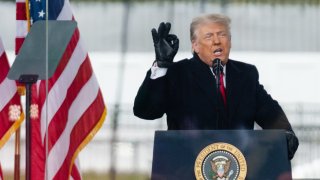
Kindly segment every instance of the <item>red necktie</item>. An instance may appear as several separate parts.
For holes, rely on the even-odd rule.
[[[220,86],[219,87],[222,98],[225,106],[226,106],[226,94],[224,85],[224,81],[223,78],[224,80],[223,76],[224,78],[224,73],[221,73],[220,78]]]

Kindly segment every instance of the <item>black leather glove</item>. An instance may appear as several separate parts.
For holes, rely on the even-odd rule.
[[[288,153],[288,157],[290,161],[293,158],[296,151],[299,145],[299,143],[298,139],[292,131],[287,131],[285,132],[287,143]]]
[[[158,31],[154,28],[151,30],[154,44],[156,59],[158,67],[169,67],[173,62],[174,57],[176,54],[178,50],[179,46],[179,40],[176,35],[172,34],[168,34],[171,28],[171,24],[167,22],[168,23],[161,22],[159,26]]]

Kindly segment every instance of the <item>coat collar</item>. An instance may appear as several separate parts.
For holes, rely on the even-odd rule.
[[[227,112],[229,121],[233,116],[237,110],[243,94],[245,79],[244,74],[236,65],[235,61],[229,59],[226,65],[226,83],[227,105]],[[213,105],[217,107],[217,96],[216,81],[214,76],[211,71],[209,66],[200,59],[195,53],[192,59],[191,58],[192,64],[191,70],[197,83],[204,92]]]
[[[245,79],[244,72],[238,68],[235,64],[235,61],[229,59],[226,66],[226,86],[227,98],[228,112],[228,116],[231,120],[236,111],[239,105],[241,98],[243,98],[243,95]]]
[[[191,58],[192,64],[191,70],[193,74],[196,81],[200,87],[204,92],[208,98],[211,103],[212,101],[213,105],[216,105],[217,103],[216,98],[217,100],[216,83],[215,78],[211,71],[209,66],[202,61],[201,60],[195,52],[194,55],[192,59]]]

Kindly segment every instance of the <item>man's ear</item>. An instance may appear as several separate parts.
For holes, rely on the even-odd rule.
[[[194,39],[192,42],[192,50],[193,52],[198,53],[198,44]]]

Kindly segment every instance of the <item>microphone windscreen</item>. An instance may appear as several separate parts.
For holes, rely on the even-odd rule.
[[[221,74],[222,71],[223,73],[223,67],[221,63],[221,60],[219,58],[215,58],[213,61],[212,67],[213,69],[213,71],[215,75],[220,74]]]

